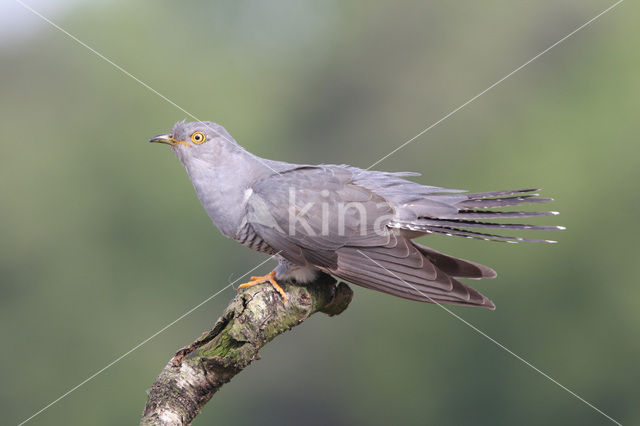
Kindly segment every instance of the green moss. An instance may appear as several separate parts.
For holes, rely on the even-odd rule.
[[[220,357],[232,359],[235,359],[237,355],[236,353],[237,349],[243,346],[243,343],[238,341],[229,335],[235,321],[231,320],[215,339],[210,343],[204,346],[199,353],[200,357],[205,358]]]

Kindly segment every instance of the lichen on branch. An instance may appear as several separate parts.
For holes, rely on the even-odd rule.
[[[280,294],[268,283],[254,286],[236,295],[212,328],[191,344],[179,350],[163,369],[151,388],[140,425],[189,425],[201,409],[221,387],[252,362],[259,358],[259,350],[278,335],[301,323],[316,312],[322,312],[331,316],[339,314],[347,308],[353,296],[352,290],[345,283],[338,283],[329,275],[322,275],[312,283],[301,285],[290,283],[280,283],[288,296],[287,304],[283,304]]]

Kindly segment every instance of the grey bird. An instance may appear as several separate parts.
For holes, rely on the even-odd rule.
[[[490,209],[552,200],[535,194],[536,189],[527,189],[477,193],[422,185],[405,179],[419,174],[406,172],[396,173],[365,170],[345,165],[302,165],[260,158],[241,147],[222,126],[211,122],[183,122],[176,123],[170,133],[156,136],[149,141],[168,144],[185,167],[199,199],[212,221],[223,234],[254,250],[276,256],[280,262],[274,271],[262,277],[254,277],[238,289],[269,281],[286,302],[286,294],[277,281],[291,280],[304,284],[324,273],[364,287],[407,299],[431,303],[477,306],[495,309],[494,303],[479,292],[455,278],[495,278],[496,272],[487,266],[447,255],[412,240],[428,233],[507,242],[554,242],[547,240],[532,240],[477,231],[487,228],[541,230],[564,229],[557,226],[542,226],[494,222],[499,219],[554,215],[558,212],[495,211]]]

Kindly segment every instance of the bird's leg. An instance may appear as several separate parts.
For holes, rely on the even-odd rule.
[[[250,281],[246,283],[241,284],[238,288],[238,290],[251,287],[262,283],[269,282],[273,287],[282,297],[284,304],[287,300],[286,294],[280,285],[276,282],[275,278],[276,272],[272,270],[272,272],[264,276],[254,276],[250,277]]]

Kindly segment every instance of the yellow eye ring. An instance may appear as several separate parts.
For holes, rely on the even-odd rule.
[[[191,136],[191,141],[196,144],[201,144],[205,142],[206,138],[205,134],[203,132],[197,131],[198,132],[194,132]]]

